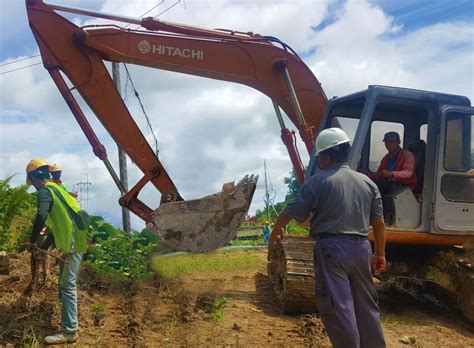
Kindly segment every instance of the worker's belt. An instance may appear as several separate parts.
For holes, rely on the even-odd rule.
[[[316,240],[323,239],[327,239],[331,238],[336,239],[342,239],[351,240],[362,241],[367,240],[367,236],[358,235],[350,234],[338,234],[324,233],[320,233],[316,235]]]

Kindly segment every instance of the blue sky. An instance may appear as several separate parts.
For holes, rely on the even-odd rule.
[[[464,21],[472,23],[474,19],[474,2],[469,0],[404,0],[400,1],[390,0],[381,0],[377,2],[383,9],[386,13],[394,17],[397,23],[402,24],[405,30],[409,31],[435,23],[458,21]]]
[[[185,0],[159,17],[164,20],[212,28],[228,28],[243,31],[251,31],[278,37],[294,48],[300,54],[321,83],[328,96],[341,96],[366,88],[371,83],[423,89],[463,95],[474,99],[474,1],[416,0],[293,1],[289,0],[239,1],[201,1]],[[280,139],[278,126],[269,99],[243,86],[132,66],[130,70],[160,142],[161,158],[184,197],[194,198],[218,191],[222,183],[238,179],[246,173],[256,173],[263,177],[263,160],[266,159],[277,200],[283,200],[286,190],[283,180],[292,167]],[[64,167],[64,180],[71,187],[85,174],[92,183],[89,204],[90,212],[107,214],[117,225],[120,220],[120,209],[117,203],[118,192],[101,162],[95,158],[85,138],[43,67],[39,65],[7,74],[1,73],[41,61],[39,57],[8,65],[4,64],[38,53],[37,46],[28,25],[23,1],[0,0],[0,117],[0,177],[18,173],[12,183],[22,184],[24,167],[30,158],[41,156]],[[152,0],[127,1],[123,0],[56,0],[53,2],[136,18],[159,2]],[[85,112],[108,151],[112,164],[118,165],[114,142],[86,107]],[[134,97],[130,95],[127,102],[138,124],[150,142],[151,137],[146,128],[145,120]],[[251,211],[263,207],[263,179],[256,192]],[[147,186],[142,197],[155,208],[160,196]],[[130,185],[140,178],[140,172],[129,163]],[[167,0],[149,15],[155,15],[173,4],[176,0]],[[68,15],[77,24],[90,23],[90,18]],[[144,225],[138,218],[133,218],[134,227],[139,229]]]

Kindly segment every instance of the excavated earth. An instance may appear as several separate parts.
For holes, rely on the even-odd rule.
[[[91,271],[81,270],[78,296],[81,328],[77,346],[138,346],[189,346],[193,347],[210,346],[245,347],[275,346],[282,347],[330,347],[329,342],[318,315],[282,316],[266,272],[266,253],[258,250],[236,251],[255,254],[261,261],[255,269],[215,273],[202,273],[184,277],[170,283],[154,279],[143,283],[130,282],[114,283],[97,279]],[[57,264],[51,267],[51,275],[43,289],[35,289],[31,297],[22,294],[30,279],[29,253],[10,254],[10,275],[0,275],[0,346],[16,346],[39,341],[46,335],[56,330],[59,319],[59,304],[57,296]],[[474,332],[471,325],[455,312],[416,301],[403,294],[393,293],[380,293],[380,301],[383,325],[388,347],[414,346],[419,347],[474,347]],[[223,298],[227,300],[219,316],[212,309],[213,300]]]

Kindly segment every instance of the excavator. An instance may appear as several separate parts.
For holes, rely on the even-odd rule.
[[[387,227],[388,259],[392,258],[393,274],[403,278],[413,278],[435,284],[455,295],[458,307],[474,321],[474,277],[469,259],[474,241],[474,110],[468,97],[405,88],[371,85],[366,90],[329,100],[316,77],[292,48],[275,37],[224,29],[207,29],[162,21],[151,17],[138,19],[108,14],[34,0],[25,0],[29,24],[37,42],[44,65],[92,146],[94,154],[102,160],[121,192],[119,203],[143,219],[148,227],[176,249],[194,252],[203,252],[217,248],[232,239],[250,205],[258,177],[248,175],[236,184],[225,184],[221,192],[200,199],[184,200],[165,169],[143,136],[113,83],[104,61],[127,63],[242,84],[257,90],[269,97],[281,129],[281,138],[288,151],[296,177],[300,183],[318,170],[313,147],[318,131],[330,127],[341,127],[350,136],[352,145],[348,163],[352,169],[366,173],[376,171],[383,150],[382,135],[384,131],[394,130],[400,133],[403,146],[415,155],[418,187],[382,198],[393,207],[393,219]],[[291,302],[290,298],[311,301],[312,291],[303,292],[302,288],[312,284],[312,248],[302,251],[294,246],[315,243],[283,237],[279,259],[273,261],[274,288],[280,292],[284,301]],[[143,173],[143,177],[127,193],[107,158],[106,148],[101,144],[72,93],[73,89],[78,92],[112,137],[123,149]],[[68,12],[137,25],[142,29],[133,29],[112,24],[77,26],[57,12]],[[140,191],[150,181],[161,193],[160,207],[153,210],[137,198]],[[286,127],[282,110],[296,127],[311,159],[305,170],[296,146],[296,135]],[[65,76],[73,87],[67,87]],[[268,270],[272,274],[272,260]]]

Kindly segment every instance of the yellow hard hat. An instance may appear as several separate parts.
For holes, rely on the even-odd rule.
[[[269,224],[269,221],[265,221],[265,224]]]
[[[61,171],[62,171],[61,167],[57,164],[51,164],[53,165],[49,165],[49,169],[50,173]]]
[[[40,158],[34,158],[36,159],[32,159],[28,164],[26,168],[26,172],[27,178],[26,183],[27,185],[31,185],[32,184],[29,178],[29,173],[37,169],[45,166],[49,167],[49,165],[44,159]]]

